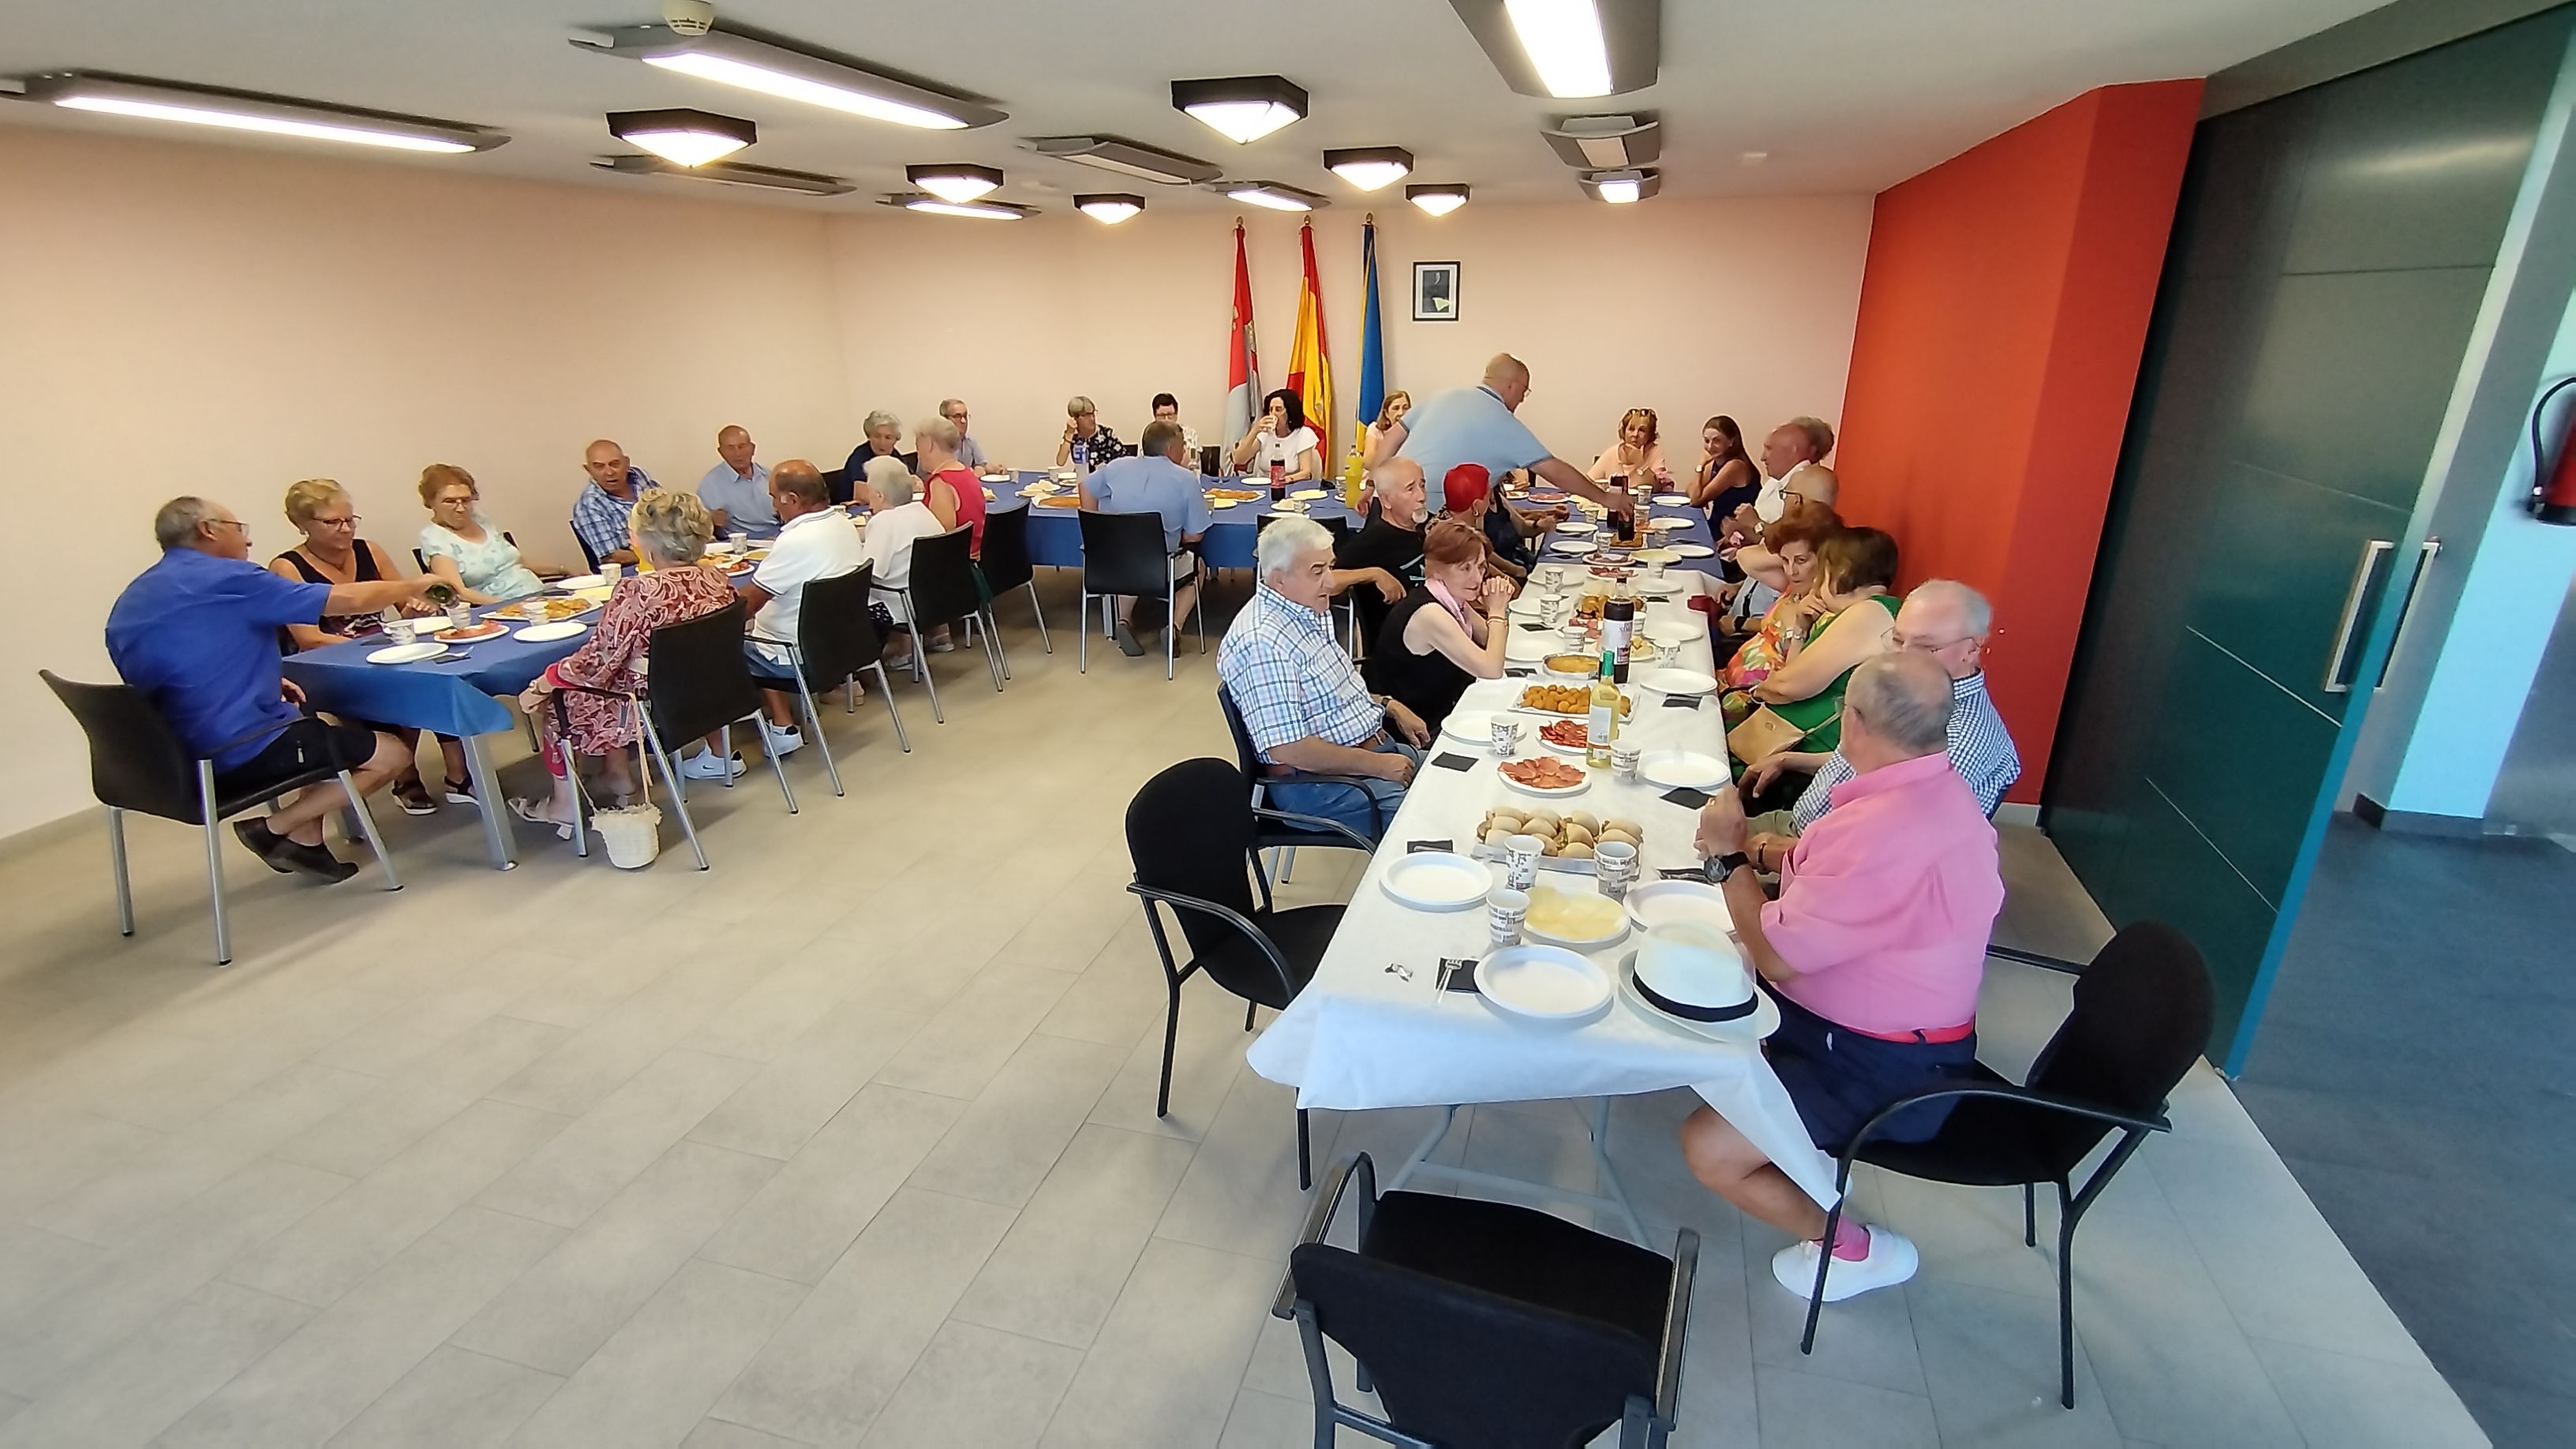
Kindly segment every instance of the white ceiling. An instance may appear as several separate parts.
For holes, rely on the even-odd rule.
[[[1416,181],[1467,181],[1480,201],[1577,201],[1572,175],[1537,134],[1550,114],[1653,108],[1665,119],[1665,195],[1874,192],[2099,84],[2203,75],[2374,8],[2381,0],[1666,0],[1660,84],[1613,102],[1549,103],[1512,94],[1444,0],[718,0],[720,15],[994,98],[1011,119],[976,132],[934,133],[872,123],[576,51],[565,40],[574,29],[657,19],[657,0],[7,0],[0,75],[79,67],[284,94],[499,127],[515,138],[499,151],[458,158],[387,161],[622,187],[695,184],[608,176],[585,163],[617,149],[601,119],[606,111],[687,104],[756,120],[762,141],[739,159],[851,178],[858,196],[776,203],[847,211],[901,188],[905,163],[972,160],[1006,169],[1005,199],[1059,205],[1070,192],[1127,186],[1107,173],[1031,156],[1014,145],[1020,136],[1109,132],[1201,157],[1229,170],[1355,198],[1319,164],[1324,147],[1400,144],[1417,155]],[[1311,117],[1249,147],[1236,147],[1169,106],[1170,79],[1255,72],[1280,72],[1311,91]],[[182,128],[0,102],[0,122],[165,135]],[[1222,198],[1148,187],[1155,205],[1234,207]],[[314,144],[226,138],[224,143],[312,150]],[[737,188],[702,187],[709,196],[771,200]]]

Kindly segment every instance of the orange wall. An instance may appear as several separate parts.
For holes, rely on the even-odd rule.
[[[1997,628],[1988,659],[1991,688],[2025,763],[2010,800],[2037,801],[2061,705],[2202,86],[2197,79],[2098,88],[1884,192],[1876,200],[1837,454],[1844,516],[1893,532],[1902,547],[1905,582],[1954,577],[1985,591],[1994,604]]]

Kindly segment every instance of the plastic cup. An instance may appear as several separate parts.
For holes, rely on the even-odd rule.
[[[472,619],[469,605],[459,600],[448,604],[445,611],[448,629],[463,630],[472,627]]]
[[[1612,766],[1615,779],[1634,783],[1638,777],[1642,746],[1623,736],[1613,741],[1612,749]]]
[[[387,624],[385,632],[394,645],[407,646],[417,641],[417,627],[412,620],[406,618],[392,621]]]
[[[1595,845],[1596,886],[1602,895],[1622,900],[1637,877],[1638,865],[1635,847],[1619,841],[1610,841]]]
[[[1498,712],[1492,720],[1490,730],[1490,746],[1497,756],[1508,757],[1517,749],[1521,732],[1519,723]]]
[[[1534,883],[1539,861],[1544,851],[1544,841],[1536,835],[1520,834],[1509,837],[1505,844],[1506,886],[1514,891],[1525,891]]]
[[[1490,891],[1487,899],[1488,947],[1501,948],[1519,944],[1529,905],[1529,896],[1525,890],[1508,887],[1497,887]]]

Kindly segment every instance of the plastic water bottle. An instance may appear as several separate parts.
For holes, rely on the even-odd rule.
[[[1071,464],[1078,473],[1088,474],[1089,447],[1085,440],[1077,438],[1071,443],[1070,458]]]

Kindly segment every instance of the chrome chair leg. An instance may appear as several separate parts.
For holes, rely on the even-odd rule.
[[[209,878],[211,911],[213,920],[217,966],[228,966],[233,958],[230,945],[220,844],[221,823],[217,810],[211,760],[199,760],[198,779]]]
[[[982,616],[986,627],[979,629],[979,634],[993,684],[998,693],[1004,690],[1005,668],[993,630],[990,626],[991,617],[988,613]]]
[[[640,714],[643,739],[649,744],[655,759],[672,789],[675,810],[679,814],[685,834],[701,871],[709,869],[709,864],[685,801],[685,793],[680,783],[682,778],[673,759],[653,727],[648,714]]]
[[[875,672],[881,693],[898,736],[899,744],[903,752],[910,753],[908,737],[890,688],[884,666],[881,660],[867,666]],[[855,689],[854,685],[852,707],[855,708]]]
[[[835,794],[845,797],[845,791],[823,730],[816,704],[800,667],[797,678],[798,688],[806,723],[811,732],[813,744],[821,750]]]
[[[764,754],[771,766],[778,782],[788,810],[791,815],[798,813],[798,807],[785,773],[782,759],[775,752],[764,750]]]
[[[722,784],[728,791],[734,787],[735,774],[730,767],[734,757],[730,734],[731,724],[719,727],[719,751],[717,757],[720,767],[719,773]]]
[[[1090,603],[1094,596],[1088,592],[1087,587],[1081,592],[1077,633],[1078,643],[1078,672],[1087,672],[1087,645],[1090,634]]]
[[[124,811],[115,807],[107,807],[107,821],[120,934],[131,938],[135,931],[128,856],[124,828]]]
[[[1052,647],[1040,601],[1032,579],[1025,586],[1028,590],[1032,605],[1033,614],[1041,635],[1042,645],[1045,652],[1052,654]]]
[[[370,849],[374,852],[386,882],[386,891],[400,891],[402,887],[393,862],[372,816],[348,771],[342,770],[338,777],[351,813]]]

